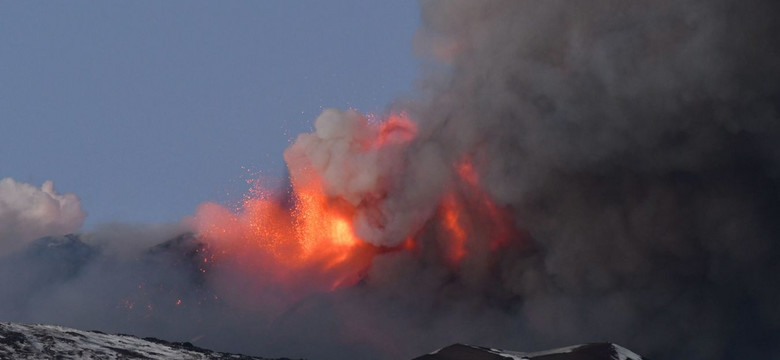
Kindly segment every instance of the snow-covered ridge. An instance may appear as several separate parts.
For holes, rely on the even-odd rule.
[[[121,334],[115,335],[94,331],[86,331],[51,325],[31,325],[12,323],[0,323],[0,359],[102,359],[171,359],[234,360],[271,360],[265,358],[218,352],[196,347],[189,343],[169,342],[152,338],[139,338],[134,336]],[[516,352],[476,346],[459,344],[451,345],[413,360],[618,360],[646,360],[640,356],[618,345],[607,343],[596,343],[573,346],[538,352]]]
[[[642,357],[618,345],[609,343],[594,343],[566,347],[538,352],[518,352],[460,344],[451,345],[415,359],[413,360],[465,360],[505,360],[509,359],[516,360],[645,360]]]
[[[264,358],[233,354],[216,352],[196,347],[188,343],[172,343],[152,338],[143,339],[128,335],[117,335],[107,334],[95,331],[84,331],[59,326],[47,325],[30,325],[10,323],[0,323],[0,359],[197,359],[210,360],[214,359],[227,360],[265,360]]]

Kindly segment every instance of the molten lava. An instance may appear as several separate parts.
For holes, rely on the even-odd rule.
[[[405,241],[394,247],[379,247],[363,240],[355,234],[356,213],[382,201],[387,195],[387,177],[403,175],[381,171],[381,160],[393,156],[401,157],[417,135],[417,126],[403,114],[395,114],[378,123],[371,123],[354,112],[325,112],[315,123],[316,133],[301,135],[285,154],[290,172],[292,187],[287,194],[273,193],[256,182],[235,212],[215,204],[202,204],[195,219],[200,234],[211,241],[219,257],[229,258],[247,271],[257,273],[258,281],[287,289],[292,293],[304,294],[314,291],[329,291],[353,285],[362,278],[378,254],[390,251],[404,251],[418,253],[428,240],[417,238],[411,231]],[[437,241],[444,244],[442,258],[456,267],[486,240],[490,252],[507,244],[515,234],[510,215],[493,202],[488,194],[479,187],[479,177],[471,157],[466,157],[453,166],[454,186],[444,192],[439,202],[439,210],[423,223],[433,225],[438,224]]]
[[[408,119],[406,114],[400,113],[402,114],[394,114],[390,116],[380,125],[378,138],[375,146],[380,147],[393,143],[400,144],[407,143],[414,139],[418,130],[416,125]]]
[[[449,244],[448,258],[455,264],[459,263],[466,255],[467,252],[465,246],[468,235],[465,228],[461,214],[461,206],[457,201],[454,194],[447,194],[442,200],[441,206],[443,215],[442,223],[450,235],[448,240]]]
[[[319,188],[295,188],[292,208],[287,208],[277,199],[260,189],[253,192],[265,194],[258,197],[247,197],[240,207],[240,212],[232,213],[217,205],[207,203],[199,212],[200,233],[210,239],[218,239],[217,247],[225,254],[240,259],[249,271],[255,271],[271,277],[267,280],[295,288],[302,285],[327,289],[350,285],[360,279],[357,275],[369,265],[375,251],[374,247],[357,238],[352,229],[349,213],[329,200]]]
[[[520,234],[514,225],[514,220],[510,212],[496,204],[488,193],[479,186],[479,177],[472,156],[465,156],[452,166],[457,178],[458,186],[443,196],[439,204],[440,224],[444,230],[445,239],[439,243],[443,245],[444,253],[450,265],[457,265],[471,254],[469,252],[476,250],[484,255],[493,253],[506,246],[513,240],[521,240]]]

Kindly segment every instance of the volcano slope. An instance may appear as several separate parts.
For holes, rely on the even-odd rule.
[[[212,351],[195,346],[188,342],[170,342],[154,338],[139,338],[131,335],[119,334],[108,334],[97,331],[86,331],[52,325],[31,325],[12,323],[0,323],[0,359],[189,359],[212,360],[221,359],[246,360],[272,360],[267,358]],[[494,349],[484,347],[456,344],[416,358],[413,360],[502,360],[506,359],[521,360],[644,360],[640,356],[618,345],[607,343],[595,343],[574,346],[539,352],[526,353]],[[276,360],[290,360],[284,357]]]
[[[53,325],[30,325],[11,323],[0,323],[0,359],[193,359],[210,360],[215,359],[256,360],[271,360],[266,358],[218,352],[197,347],[188,342],[169,342],[153,338],[140,338],[129,335],[117,335],[107,334],[97,331],[85,331]]]
[[[503,360],[507,359],[520,360],[643,360],[644,358],[618,345],[609,343],[593,343],[573,346],[544,351],[527,353],[502,350],[461,344],[455,344],[414,359],[415,360]]]

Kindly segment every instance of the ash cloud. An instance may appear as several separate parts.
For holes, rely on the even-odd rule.
[[[515,299],[509,312],[518,331],[514,341],[520,348],[600,339],[620,342],[652,358],[718,359],[735,357],[778,356],[778,280],[778,157],[780,89],[780,48],[776,39],[778,4],[767,1],[665,1],[643,2],[599,1],[568,2],[558,1],[422,1],[423,26],[416,39],[416,50],[436,62],[421,83],[426,101],[417,104],[415,115],[420,121],[419,151],[432,146],[446,164],[464,155],[473,156],[487,190],[502,203],[514,209],[518,226],[528,231],[539,250],[533,256],[504,259],[491,275],[480,279]],[[434,186],[421,176],[405,182]],[[468,332],[471,324],[463,322],[452,331]],[[496,309],[485,302],[475,312]]]

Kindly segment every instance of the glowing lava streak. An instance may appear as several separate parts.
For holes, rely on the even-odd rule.
[[[450,235],[450,242],[448,258],[457,265],[467,254],[465,246],[468,234],[461,223],[461,207],[453,194],[447,194],[442,201],[443,223]]]
[[[510,212],[496,204],[490,195],[479,186],[479,177],[474,165],[474,159],[470,156],[466,156],[452,166],[460,184],[442,197],[439,207],[441,225],[445,230],[446,241],[443,241],[446,256],[451,265],[457,265],[464,259],[470,256],[469,250],[482,248],[484,253],[493,253],[508,245],[513,240],[523,240],[513,223],[514,219]]]
[[[440,254],[451,265],[456,266],[470,256],[490,256],[517,236],[509,212],[494,203],[488,193],[482,190],[473,159],[468,155],[452,167],[454,180],[438,201],[438,210],[419,223],[439,226],[434,238],[417,239],[415,234],[431,234],[421,229],[411,229],[402,243],[381,248],[357,236],[355,232],[356,225],[368,236],[383,235],[383,201],[392,197],[393,184],[404,176],[404,161],[410,157],[407,151],[417,135],[418,127],[403,114],[391,115],[382,122],[372,124],[354,110],[342,111],[328,109],[316,119],[313,133],[301,134],[284,153],[290,175],[291,189],[284,195],[263,188],[258,181],[234,212],[213,203],[203,204],[198,210],[195,221],[198,232],[212,245],[218,257],[223,257],[230,266],[238,266],[261,285],[280,288],[296,297],[319,291],[329,291],[355,284],[363,277],[377,253],[392,251],[406,251],[418,254],[434,240],[439,244]],[[365,226],[374,226],[368,233]]]
[[[316,125],[318,132],[301,136],[285,155],[290,170],[292,186],[288,201],[282,201],[283,197],[264,188],[257,182],[234,212],[212,203],[203,204],[198,210],[195,220],[198,232],[217,249],[222,256],[256,274],[259,280],[283,287],[295,294],[321,290],[329,290],[352,285],[360,279],[379,249],[355,236],[352,222],[359,202],[353,200],[363,195],[349,197],[325,188],[334,175],[345,183],[357,180],[367,172],[349,168],[341,172],[328,167],[338,163],[334,159],[347,147],[349,154],[360,160],[370,159],[386,147],[402,147],[414,138],[418,128],[402,114],[393,115],[383,122],[371,125],[353,112],[336,113],[329,112]],[[355,165],[349,161],[343,161],[344,165]]]
[[[353,232],[348,212],[332,203],[320,190],[313,187],[297,189],[293,195],[293,207],[288,209],[261,188],[252,191],[261,196],[246,198],[236,213],[215,204],[203,204],[198,212],[199,233],[209,239],[213,239],[215,247],[221,250],[222,255],[240,263],[248,271],[256,272],[264,281],[284,286],[291,292],[325,290],[350,285],[359,279],[359,275],[369,264],[375,253],[374,247],[358,239]]]
[[[402,113],[400,114],[394,114],[389,117],[381,124],[376,144],[377,147],[381,147],[390,144],[398,144],[407,143],[414,139],[418,130],[416,124],[410,121],[406,115]]]

